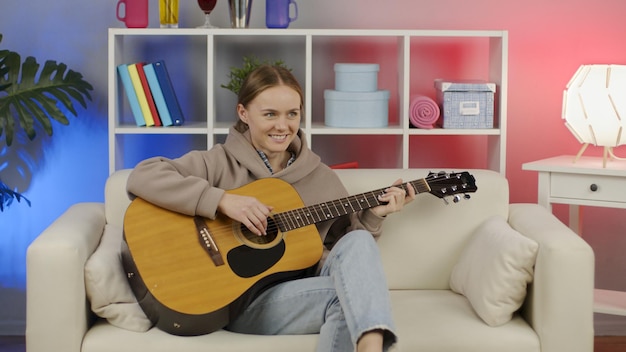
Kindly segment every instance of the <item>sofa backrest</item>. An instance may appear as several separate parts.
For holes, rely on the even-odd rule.
[[[467,170],[476,178],[477,192],[469,194],[472,198],[455,203],[450,198],[447,204],[441,199],[429,194],[421,194],[401,212],[390,214],[384,223],[383,234],[378,242],[381,249],[382,257],[390,288],[395,289],[448,289],[450,273],[462,250],[474,230],[487,218],[496,214],[508,218],[509,193],[507,180],[497,172],[486,170]],[[427,177],[429,170],[425,169],[337,169],[336,171],[350,194],[359,194],[388,186],[400,178],[407,182]],[[119,170],[111,175],[107,181],[105,189],[105,208],[107,223],[122,226],[125,211],[130,202],[126,189],[126,183],[130,170]]]
[[[123,226],[124,214],[131,201],[127,192],[126,191],[126,187],[128,176],[130,175],[131,169],[125,169],[114,172],[107,180],[105,186],[105,215],[107,224],[113,224],[121,227]]]

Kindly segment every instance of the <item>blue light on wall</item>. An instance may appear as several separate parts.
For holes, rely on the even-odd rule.
[[[22,57],[33,56],[42,65],[47,59],[65,63],[69,68],[82,73],[85,79],[94,86],[92,97],[87,109],[77,106],[78,117],[69,116],[70,124],[65,126],[55,123],[52,137],[46,137],[42,131],[38,135],[38,142],[21,141],[23,147],[9,150],[0,145],[1,154],[15,154],[0,160],[0,176],[6,184],[17,188],[32,202],[31,206],[15,202],[0,215],[0,334],[23,334],[25,322],[26,252],[29,243],[70,206],[78,202],[103,200],[103,185],[108,174],[107,137],[107,29],[119,25],[115,17],[115,6],[108,2],[88,2],[72,1],[64,6],[41,0],[32,0],[28,7],[17,1],[2,2],[0,13],[0,31],[3,35],[1,48],[18,52]]]
[[[23,193],[31,202],[31,207],[24,203],[14,203],[0,215],[0,286],[25,289],[25,260],[26,250],[31,241],[71,205],[78,202],[103,200],[103,187],[107,172],[107,157],[106,118],[97,115],[97,112],[83,111],[78,118],[72,118],[69,126],[56,126],[53,137],[43,143],[31,142],[44,147],[39,154],[24,164],[29,168],[18,173],[2,173],[5,183],[14,185],[23,181],[12,176],[4,179],[4,175],[30,175],[30,184],[21,186],[27,187]]]

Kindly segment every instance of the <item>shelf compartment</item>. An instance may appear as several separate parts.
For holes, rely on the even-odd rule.
[[[190,150],[201,150],[206,149],[209,144],[206,135],[198,134],[120,134],[115,135],[113,139],[115,147],[116,156],[114,165],[117,170],[127,168],[132,168],[139,162],[147,158],[158,156],[170,158],[176,158],[181,156]]]
[[[193,63],[192,57],[197,60],[206,62],[207,43],[205,36],[175,36],[153,35],[148,37],[133,35],[127,36],[114,36],[111,40],[116,43],[116,50],[109,56],[114,58],[109,68],[110,95],[115,99],[110,107],[114,113],[114,126],[121,126],[135,123],[124,89],[117,73],[117,66],[121,64],[128,64],[140,62],[149,63],[164,60],[173,86],[182,109],[186,124],[198,122],[206,122],[206,117],[199,121],[198,116],[206,116],[206,109],[204,105],[194,103],[201,100],[205,102],[207,94],[207,64],[199,65]],[[180,55],[181,51],[190,55]]]
[[[402,135],[368,135],[338,134],[336,135],[313,135],[310,143],[312,148],[319,154],[325,156],[322,160],[328,165],[340,164],[350,162],[358,162],[360,168],[402,168],[402,147],[403,139]]]
[[[298,80],[304,90],[307,81],[305,72],[306,37],[295,35],[269,35],[265,32],[254,36],[224,35],[218,34],[214,35],[213,51],[209,65],[214,73],[212,83],[214,92],[213,97],[208,97],[213,103],[213,114],[217,123],[227,123],[234,124],[237,118],[235,109],[237,101],[237,95],[221,86],[228,83],[229,79],[228,75],[232,67],[238,67],[243,64],[243,57],[253,56],[262,61],[271,61],[282,60]]]
[[[335,90],[335,79],[334,64],[339,63],[371,63],[378,64],[380,69],[377,74],[378,90],[388,90],[390,94],[388,102],[388,122],[391,126],[399,123],[401,107],[400,100],[400,93],[401,79],[398,74],[399,69],[397,57],[402,49],[402,37],[395,34],[385,35],[367,35],[363,36],[335,35],[318,35],[312,37],[312,56],[311,60],[312,72],[311,102],[312,124],[324,124],[325,104],[324,90]]]
[[[407,152],[409,156],[408,164],[410,168],[435,168],[448,169],[453,168],[457,169],[488,168],[487,159],[483,156],[488,155],[489,142],[488,140],[489,136],[481,135],[414,135],[409,137],[408,148]]]

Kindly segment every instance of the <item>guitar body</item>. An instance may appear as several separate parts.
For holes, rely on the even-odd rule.
[[[140,198],[136,198],[125,213],[124,230],[125,246],[122,259],[133,291],[146,315],[159,328],[174,335],[196,335],[209,333],[224,327],[233,318],[259,293],[272,284],[302,276],[305,270],[315,266],[322,254],[322,242],[314,224],[284,232],[279,220],[270,217],[271,224],[268,228],[268,236],[257,236],[252,234],[240,224],[220,214],[213,220],[184,215],[158,207]],[[303,202],[291,185],[279,179],[267,177],[226,193],[252,196],[267,204],[272,205],[276,213],[303,207]],[[199,227],[200,223],[207,226],[203,232]]]

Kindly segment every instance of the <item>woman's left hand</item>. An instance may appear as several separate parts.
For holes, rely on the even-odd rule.
[[[405,204],[409,203],[415,199],[416,194],[415,190],[410,183],[407,183],[408,192],[398,186],[402,184],[402,179],[398,179],[392,186],[386,189],[384,194],[378,196],[378,200],[386,204],[372,208],[373,212],[382,217],[394,212],[402,210]]]

